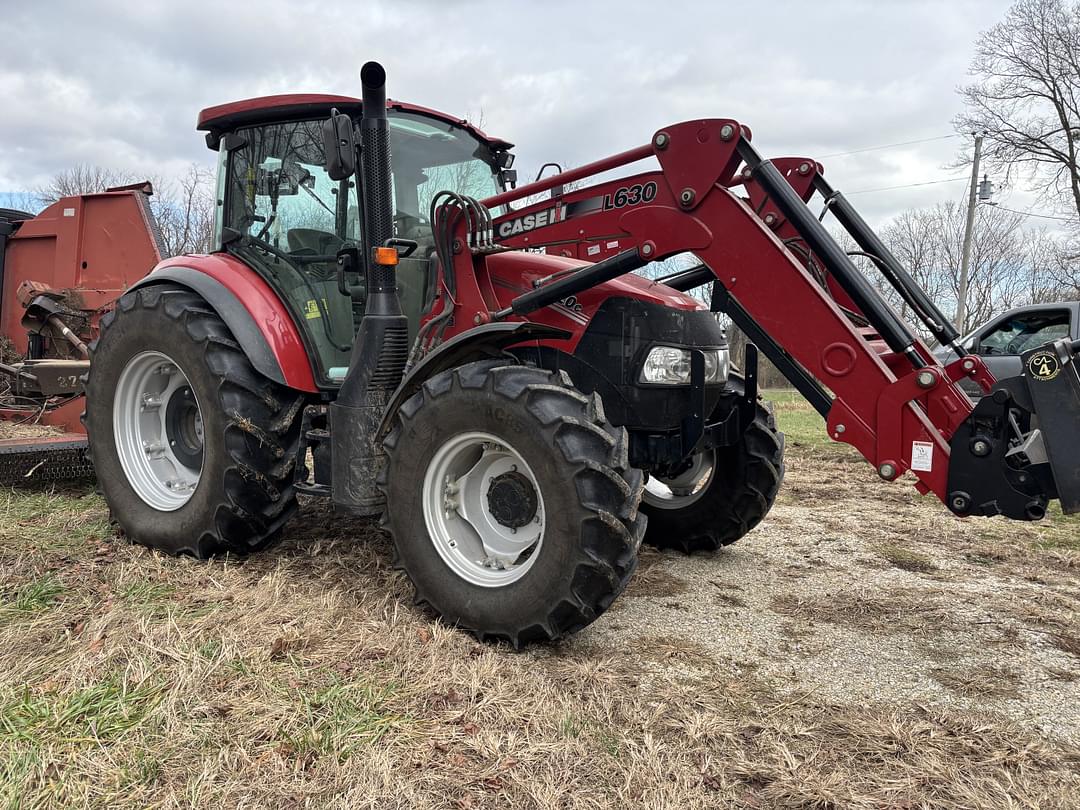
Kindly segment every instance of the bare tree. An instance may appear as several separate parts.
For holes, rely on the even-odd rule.
[[[84,164],[78,164],[54,175],[47,185],[37,189],[35,193],[41,205],[50,205],[62,197],[103,192],[107,188],[134,182],[130,174],[106,167]]]
[[[984,160],[991,169],[1003,172],[1006,178],[1019,173],[1038,183],[1044,193],[1080,219],[1080,170],[1077,163],[1080,134],[1080,4],[1070,4],[1063,0],[1018,0],[1003,20],[979,35],[970,72],[975,81],[961,90],[967,108],[954,122],[960,132],[985,132]]]
[[[213,240],[215,201],[212,171],[207,167],[192,163],[184,175],[158,191],[150,201],[167,255],[209,252]]]
[[[38,189],[34,195],[41,206],[48,205],[65,196],[99,193],[111,187],[130,184],[143,180],[149,181],[155,190],[149,203],[158,227],[166,256],[209,251],[212,243],[215,211],[214,178],[212,169],[193,162],[184,174],[172,181],[153,177],[137,177],[129,173],[105,167],[80,164],[57,174],[44,186]]]
[[[36,194],[24,191],[22,192],[14,192],[4,195],[1,207],[29,213],[37,213],[42,207],[41,203]]]
[[[1061,249],[1062,240],[1051,231],[1023,231],[1024,216],[991,206],[981,206],[977,211],[969,278],[969,296],[964,332],[1005,309],[1029,303],[1060,298],[1063,285],[1055,279],[1052,267]],[[958,297],[960,256],[966,215],[962,205],[950,202],[904,212],[880,230],[881,239],[947,316],[955,306]],[[867,259],[857,256],[857,263],[889,304],[926,340],[931,341],[933,336],[914,316],[904,301]],[[846,251],[855,245],[843,233],[839,241]]]

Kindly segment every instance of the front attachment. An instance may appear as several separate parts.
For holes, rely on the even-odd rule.
[[[1022,356],[1023,374],[1000,381],[989,395],[982,399],[952,437],[947,504],[958,515],[1003,516],[1016,519],[1035,520],[1044,517],[1049,499],[1057,497],[1065,514],[1080,513],[1080,380],[1076,361],[1080,343],[1061,340],[1027,352]]]

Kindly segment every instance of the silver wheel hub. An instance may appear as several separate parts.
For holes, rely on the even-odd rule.
[[[716,468],[716,454],[714,449],[695,454],[689,467],[674,477],[649,476],[642,499],[649,505],[664,509],[682,509],[701,498],[708,489]]]
[[[128,481],[135,493],[152,508],[162,511],[174,511],[187,503],[198,485],[202,464],[204,429],[200,408],[186,375],[173,360],[161,352],[149,351],[137,355],[130,360],[119,377],[113,401],[113,425],[117,454]]]
[[[437,448],[428,465],[422,485],[424,518],[429,537],[443,561],[461,578],[472,584],[484,587],[501,587],[521,579],[535,562],[543,539],[545,520],[544,504],[535,476],[520,454],[504,440],[487,433],[472,432],[452,437]]]

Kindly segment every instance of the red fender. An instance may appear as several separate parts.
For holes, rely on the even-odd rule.
[[[246,264],[229,254],[217,253],[180,256],[160,262],[138,286],[164,282],[179,283],[204,296],[230,328],[259,371],[294,389],[314,393],[318,391],[310,357],[297,326],[285,305],[271,286]],[[280,370],[279,376],[265,357],[261,363],[256,355],[264,351],[263,347],[253,345],[253,335],[240,332],[250,332],[252,323],[265,342],[265,348]],[[206,293],[215,286],[200,284],[198,275],[207,277],[228,291],[233,299]]]

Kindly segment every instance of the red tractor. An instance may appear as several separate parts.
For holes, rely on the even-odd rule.
[[[247,553],[270,546],[296,511],[298,493],[322,496],[355,515],[381,514],[420,602],[477,636],[521,643],[558,638],[593,621],[628,584],[641,540],[688,551],[717,548],[743,537],[770,510],[783,475],[783,439],[755,390],[756,351],[764,352],[827,420],[830,437],[854,445],[888,481],[910,471],[957,514],[1039,519],[1055,496],[1067,512],[1080,511],[1080,475],[1074,426],[1080,399],[1074,344],[1059,341],[1029,354],[1024,376],[996,383],[978,358],[963,351],[947,321],[810,159],[763,160],[752,147],[749,129],[730,119],[695,120],[663,128],[644,146],[516,189],[511,146],[454,117],[385,98],[383,69],[372,62],[362,68],[363,100],[324,95],[274,96],[204,109],[197,124],[219,156],[217,239],[212,254],[169,258],[120,296],[91,350],[85,421],[99,484],[119,525],[133,540],[175,554]],[[882,300],[806,205],[816,192],[957,360],[945,367]],[[657,282],[632,272],[683,251],[694,253],[703,264]],[[721,311],[753,340],[737,375],[730,367]],[[660,167],[564,193],[561,186],[649,158]],[[994,392],[975,407],[956,382],[965,377]],[[711,284],[711,307],[686,293]],[[514,209],[548,190],[550,198]]]

